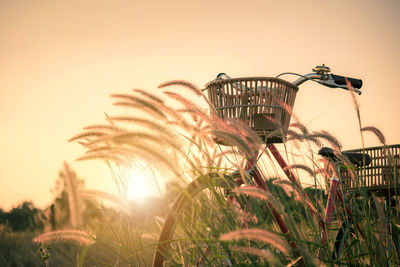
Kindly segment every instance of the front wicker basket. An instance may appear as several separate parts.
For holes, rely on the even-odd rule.
[[[237,119],[243,122],[250,127],[262,137],[264,141],[275,143],[281,143],[289,126],[291,116],[288,110],[293,107],[298,87],[284,80],[268,77],[250,77],[246,78],[236,78],[210,81],[206,86],[210,102],[215,108],[219,117],[224,118]]]

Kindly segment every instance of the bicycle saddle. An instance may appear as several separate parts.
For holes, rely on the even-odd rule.
[[[350,163],[359,167],[364,166],[368,166],[371,162],[371,158],[368,154],[353,152],[341,152],[343,156],[347,158],[348,159]],[[335,154],[333,149],[328,147],[323,147],[317,153],[321,156],[326,157],[334,161],[340,161],[340,160]]]

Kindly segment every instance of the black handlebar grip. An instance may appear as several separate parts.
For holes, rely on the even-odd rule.
[[[356,79],[347,77],[347,80],[351,83],[352,87],[359,89],[361,88],[363,83],[361,79]],[[338,75],[331,74],[336,84],[341,85],[346,85],[346,77]]]

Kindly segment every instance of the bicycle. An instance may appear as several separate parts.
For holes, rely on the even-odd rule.
[[[312,73],[301,75],[294,73],[283,73],[273,78],[263,77],[239,78],[231,78],[223,73],[219,74],[216,79],[205,85],[209,100],[217,112],[219,117],[239,120],[247,125],[262,138],[266,147],[270,152],[295,188],[302,189],[296,177],[276,147],[274,143],[284,143],[291,118],[291,112],[299,86],[307,81],[313,81],[330,88],[340,88],[346,90],[354,90],[356,94],[361,94],[362,81],[358,79],[348,78],[330,73],[329,67],[323,65],[315,67]],[[177,216],[189,216],[194,222],[197,215],[193,209],[188,208],[189,204],[199,205],[199,201],[193,201],[194,197],[203,194],[199,199],[213,197],[218,201],[234,200],[239,203],[240,209],[246,209],[246,198],[230,195],[226,193],[236,186],[244,183],[243,176],[238,170],[228,175],[223,175],[216,173],[210,173],[191,182],[175,201],[171,212],[167,217],[161,232],[154,257],[153,266],[163,266],[173,239],[173,235],[179,232],[189,234],[193,229],[175,229],[179,222]],[[302,197],[306,199],[311,213],[317,218],[321,231],[321,243],[326,245],[329,226],[333,219],[333,213],[336,207],[335,202],[339,201],[343,207],[349,222],[353,220],[352,210],[346,206],[338,178],[332,176],[324,219],[316,211],[306,193]],[[320,155],[326,157],[338,168],[346,161],[357,166],[366,166],[371,159],[368,154],[354,152],[344,152],[339,154],[328,148],[324,148],[319,151]],[[253,156],[248,158],[245,168],[249,180],[254,181],[258,188],[268,192],[269,188],[257,165],[258,147]],[[349,237],[345,234],[350,228],[354,233],[353,226],[348,223],[342,225],[338,232],[334,246],[333,257],[339,260]],[[287,238],[288,242],[293,249],[297,249],[296,243],[291,240],[290,232],[281,215],[273,205],[267,202],[267,207],[280,230]],[[183,256],[178,256],[178,261],[185,257],[200,258],[197,264],[203,263],[208,253],[208,246],[201,247],[202,240],[196,240],[196,242],[188,241],[193,247]],[[279,77],[286,74],[292,74],[300,76],[297,80],[291,83],[281,79]],[[224,253],[230,254],[223,244],[217,244]],[[185,253],[178,243],[177,248],[183,254]],[[200,235],[206,237],[208,233],[204,231]],[[201,249],[194,251],[193,246],[197,246]],[[226,195],[225,199],[220,199],[219,195]],[[355,222],[355,227],[363,234]],[[216,263],[208,261],[208,266]],[[234,263],[226,262],[227,266]],[[216,140],[221,143],[224,140]]]

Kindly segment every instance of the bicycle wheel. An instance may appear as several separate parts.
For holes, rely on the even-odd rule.
[[[225,191],[231,189],[236,185],[231,177],[222,177],[217,174],[207,174],[209,175],[199,177],[190,183],[179,196],[172,207],[171,211],[167,217],[161,232],[154,257],[153,266],[158,267],[166,265],[171,266],[178,265],[176,266],[211,265],[220,265],[227,250],[222,243],[218,242],[215,236],[221,223],[228,224],[234,221],[229,219],[228,209],[224,208],[227,204]],[[210,254],[217,255],[221,258],[216,259],[213,255],[210,260]]]

